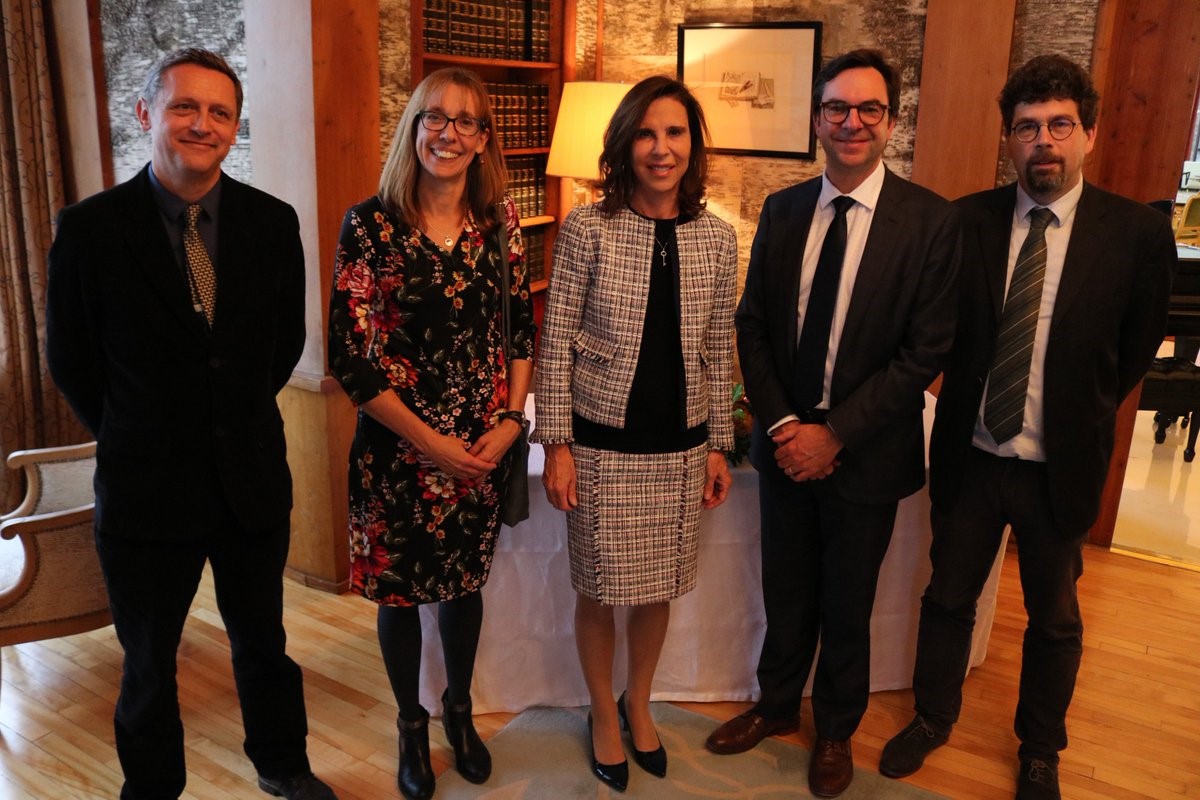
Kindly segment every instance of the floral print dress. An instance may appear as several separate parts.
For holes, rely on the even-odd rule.
[[[444,252],[417,229],[408,226],[386,211],[377,196],[351,208],[344,219],[337,250],[329,320],[329,368],[356,406],[390,390],[431,428],[471,444],[496,423],[508,400],[507,357],[532,359],[534,324],[516,209],[509,197],[504,203],[511,275],[510,313],[513,343],[509,354],[504,354],[500,293],[499,253],[494,236],[484,237],[471,214],[451,253]],[[405,440],[360,410],[349,463],[349,518],[352,588],[382,605],[410,605],[452,599],[480,589],[488,577],[499,527],[499,503],[509,460],[479,481],[449,477]]]

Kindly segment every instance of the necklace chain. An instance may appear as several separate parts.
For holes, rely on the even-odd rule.
[[[667,266],[668,251],[667,244],[664,243],[655,236],[655,242],[659,249],[659,255],[661,256],[663,268]]]
[[[450,234],[441,237],[432,226],[426,225],[424,230],[430,239],[436,241],[441,238],[444,250],[449,251],[452,249],[458,236],[462,231],[466,221],[466,217],[464,214]]]

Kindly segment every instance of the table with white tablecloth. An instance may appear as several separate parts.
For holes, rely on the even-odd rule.
[[[573,635],[574,593],[570,586],[565,515],[549,505],[541,488],[542,449],[534,444],[530,456],[531,517],[513,529],[503,528],[484,595],[484,619],[472,691],[475,712],[518,711],[534,705],[579,706],[589,701],[578,663]],[[651,694],[654,700],[720,701],[757,699],[755,670],[765,627],[761,590],[757,474],[748,464],[733,469],[734,484],[724,505],[702,514],[697,589],[672,603],[671,622]],[[872,621],[871,689],[875,691],[910,686],[921,595],[929,579],[929,499],[924,489],[900,502],[893,537],[881,571]],[[424,706],[437,710],[446,680],[437,633],[435,605],[422,608],[424,647],[421,696]],[[1003,545],[979,603],[970,663],[973,667],[983,661],[993,620]],[[625,684],[624,611],[617,609],[618,645],[613,679],[618,690]],[[925,416],[927,437],[931,422],[933,398],[928,395]]]

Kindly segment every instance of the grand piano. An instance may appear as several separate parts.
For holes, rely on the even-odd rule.
[[[1139,409],[1155,411],[1155,442],[1165,442],[1166,430],[1178,418],[1182,427],[1189,427],[1188,442],[1184,454],[1185,463],[1194,460],[1197,437],[1200,432],[1200,423],[1193,423],[1192,414],[1200,409],[1200,369],[1195,363],[1200,345],[1200,247],[1191,244],[1177,243],[1178,267],[1170,295],[1166,333],[1175,339],[1174,356],[1155,359],[1143,382]]]

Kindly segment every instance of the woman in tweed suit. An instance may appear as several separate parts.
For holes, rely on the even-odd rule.
[[[629,777],[619,731],[630,729],[635,762],[655,776],[666,775],[666,757],[649,712],[651,684],[669,621],[669,602],[695,587],[699,513],[724,501],[731,482],[723,451],[732,447],[731,376],[737,251],[734,230],[704,208],[707,132],[701,107],[682,83],[660,75],[641,81],[628,92],[609,124],[600,161],[604,200],[571,211],[557,236],[536,380],[536,439],[546,448],[544,483],[550,503],[567,513],[572,586],[578,594],[575,617],[577,647],[591,698],[592,769],[601,780],[622,791]],[[614,606],[628,606],[628,680],[619,702],[613,702]]]

